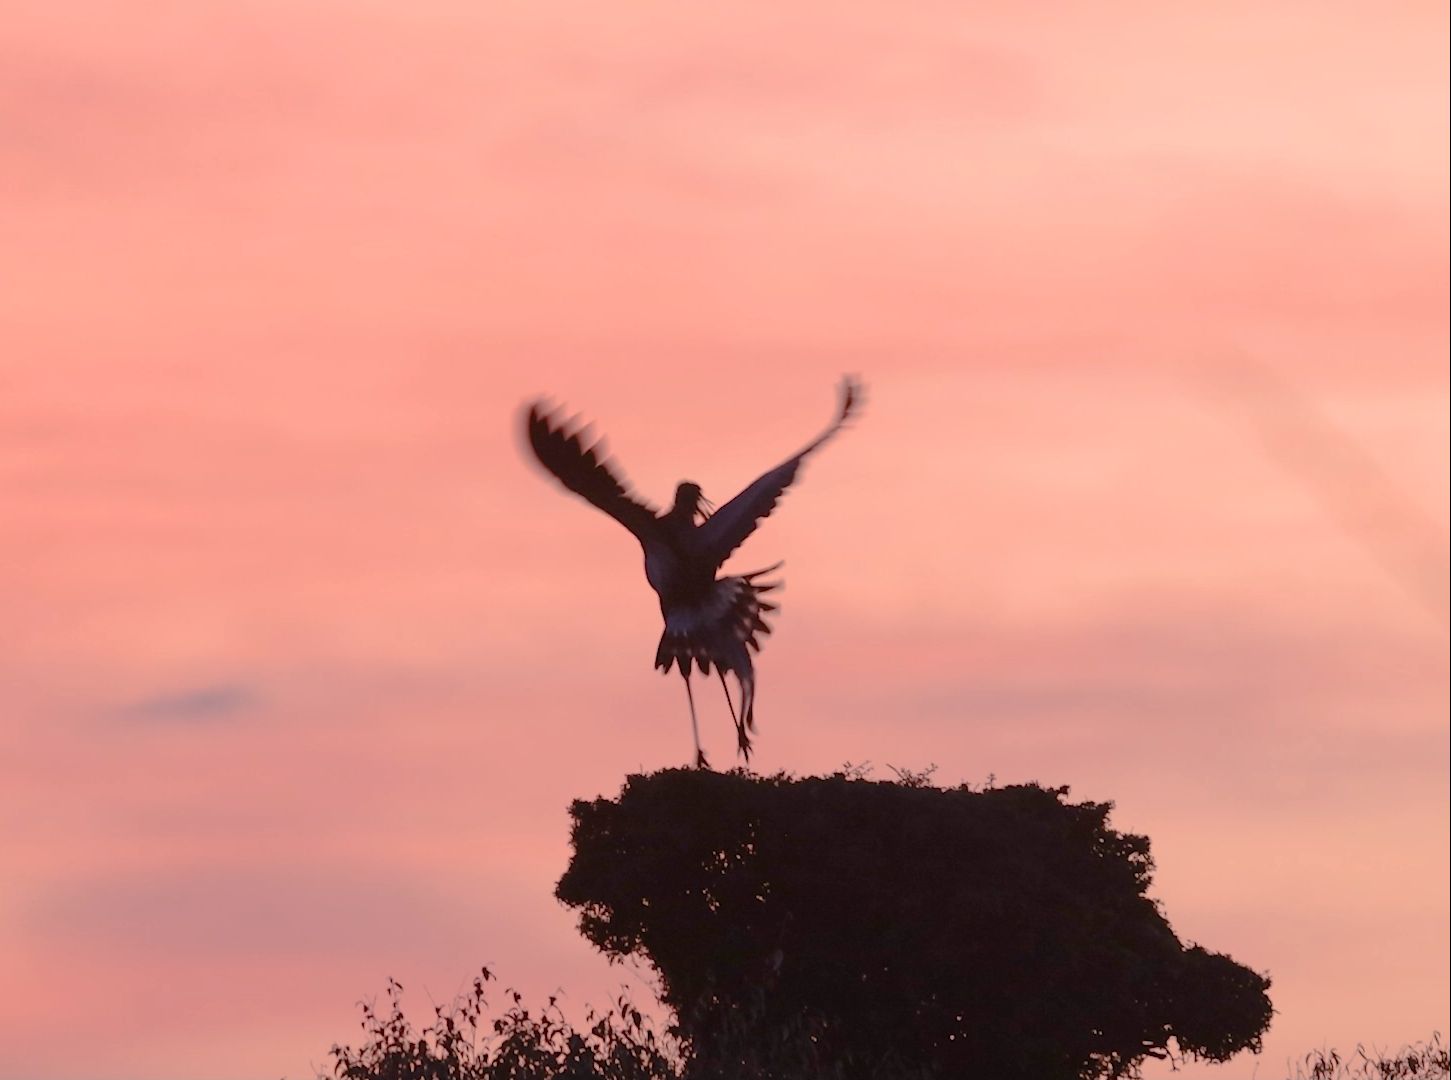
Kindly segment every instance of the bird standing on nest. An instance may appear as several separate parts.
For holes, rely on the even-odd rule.
[[[749,762],[754,730],[755,679],[751,652],[760,650],[759,636],[771,633],[766,618],[777,606],[761,597],[781,584],[759,580],[780,567],[781,563],[747,574],[716,577],[723,562],[773,510],[782,494],[793,482],[804,459],[838,432],[851,416],[861,396],[861,385],[850,376],[842,380],[838,413],[826,430],[799,452],[767,472],[715,511],[697,484],[685,480],[677,486],[674,503],[664,514],[632,496],[605,458],[602,440],[589,443],[588,430],[556,417],[537,401],[527,415],[527,437],[538,460],[565,486],[617,520],[635,536],[643,548],[647,581],[658,595],[665,624],[654,665],[666,674],[676,665],[685,682],[695,740],[697,767],[709,767],[700,743],[690,678],[693,663],[707,676],[713,664],[719,675],[737,732],[738,752]],[[739,712],[732,702],[725,673],[736,675],[740,696]]]

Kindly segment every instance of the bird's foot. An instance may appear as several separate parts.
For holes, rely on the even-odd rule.
[[[737,724],[738,740],[738,751],[747,764],[749,764],[752,747],[751,741],[743,724]]]
[[[696,757],[696,768],[708,770],[711,768],[703,751],[698,749]]]

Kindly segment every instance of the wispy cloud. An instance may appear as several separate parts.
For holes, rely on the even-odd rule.
[[[239,683],[218,683],[150,697],[127,704],[118,711],[123,718],[136,721],[171,723],[213,722],[229,719],[257,705],[259,697],[255,689]]]

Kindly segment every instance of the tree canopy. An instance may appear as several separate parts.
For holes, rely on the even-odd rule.
[[[1109,827],[1111,804],[1068,801],[1068,790],[1034,786],[940,789],[922,781],[878,782],[847,774],[815,779],[668,769],[629,778],[618,798],[573,803],[573,860],[556,888],[559,899],[579,910],[581,932],[611,958],[638,957],[654,966],[696,1076],[784,1075],[808,1054],[821,1076],[946,1076],[1003,1080],[1075,1080],[1132,1075],[1144,1057],[1175,1053],[1216,1061],[1258,1046],[1272,1014],[1267,978],[1225,956],[1179,940],[1148,894],[1153,868],[1148,839]]]

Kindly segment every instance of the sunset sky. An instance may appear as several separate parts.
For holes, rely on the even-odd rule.
[[[661,504],[684,477],[721,502],[826,424],[843,371],[869,386],[863,419],[809,463],[798,486],[729,565],[747,571],[785,558],[783,612],[760,660],[758,769],[813,774],[854,762],[936,769],[940,782],[1039,781],[1117,805],[1112,822],[1153,839],[1157,896],[1177,933],[1270,975],[1277,1014],[1263,1055],[1188,1075],[1278,1080],[1288,1059],[1321,1045],[1397,1044],[1448,1028],[1448,29],[1446,4],[497,3],[491,2],[19,3],[0,33],[0,1080],[307,1080],[391,974],[425,1013],[487,964],[532,997],[562,988],[574,1010],[642,977],[597,958],[551,893],[566,864],[569,801],[618,791],[626,773],[686,764],[693,750],[680,681],[651,671],[660,615],[629,534],[549,480],[522,451],[520,407],[546,393],[597,422],[639,494]],[[718,691],[700,693],[703,735],[716,764],[729,762],[733,735]]]

